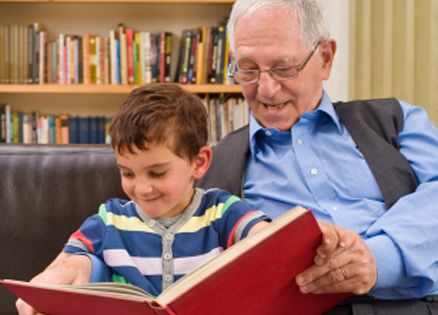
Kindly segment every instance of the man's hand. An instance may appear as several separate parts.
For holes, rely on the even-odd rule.
[[[319,226],[322,232],[322,240],[320,245],[317,249],[317,254],[314,260],[315,264],[319,265],[323,265],[327,260],[330,255],[339,247],[344,248],[351,246],[355,240],[354,234],[347,230],[341,228],[335,225],[327,223],[322,221],[318,221]]]
[[[336,248],[332,249],[334,244],[324,246],[324,236],[322,243],[318,249],[325,248],[325,250],[318,252],[315,258],[315,264],[308,268],[296,277],[296,281],[302,293],[328,293],[347,292],[359,295],[369,292],[374,286],[377,280],[377,269],[373,255],[365,243],[357,233],[333,225],[329,225],[322,229],[323,233],[332,238],[338,233],[338,240]]]
[[[79,284],[88,283],[92,268],[91,261],[86,255],[74,255],[62,252],[45,270],[33,278],[30,282],[50,284]],[[16,300],[16,307],[19,315],[30,315],[39,314],[34,309],[21,299]]]

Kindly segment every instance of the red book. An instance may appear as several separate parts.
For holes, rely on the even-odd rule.
[[[41,285],[10,280],[0,280],[1,284],[30,304],[41,313],[56,315],[91,314],[95,315],[102,314],[108,315],[125,314],[174,314],[181,315],[204,314],[214,315],[235,314],[242,315],[246,314],[257,315],[285,314],[306,315],[319,314],[346,298],[347,294],[302,294],[295,283],[295,276],[312,264],[316,249],[321,242],[321,232],[316,221],[311,212],[300,207],[285,213],[262,230],[234,245],[206,264],[181,279],[155,298],[142,294],[123,294],[109,293],[109,288],[121,284],[96,284],[106,287],[105,291],[91,290],[89,284],[80,288],[73,286],[57,286]]]
[[[133,55],[134,35],[134,30],[131,28],[126,28],[126,35],[127,55],[127,62],[128,80],[128,84],[134,84],[134,62]]]

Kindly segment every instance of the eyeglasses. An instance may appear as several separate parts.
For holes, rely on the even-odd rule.
[[[318,42],[314,48],[305,60],[300,66],[284,68],[275,68],[263,70],[257,69],[239,69],[234,59],[231,66],[229,69],[228,76],[233,77],[236,82],[244,85],[259,82],[260,74],[264,72],[268,73],[272,79],[279,81],[292,80],[296,78],[299,74],[299,72],[303,70],[319,46],[320,42]]]

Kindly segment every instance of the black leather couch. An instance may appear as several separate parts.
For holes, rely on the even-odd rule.
[[[8,278],[28,280],[41,271],[59,252],[70,234],[90,215],[97,212],[99,204],[110,197],[124,197],[120,185],[120,177],[117,169],[113,152],[111,146],[97,145],[69,145],[65,146],[43,145],[11,145],[1,144],[0,150],[0,278]],[[14,302],[16,298],[4,288],[0,288],[0,315],[16,314]]]

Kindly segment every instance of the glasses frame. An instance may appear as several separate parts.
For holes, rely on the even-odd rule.
[[[290,68],[295,70],[291,76],[286,78],[274,78],[275,74],[276,68],[263,70],[257,69],[249,69],[245,70],[239,69],[234,58],[232,62],[228,72],[228,76],[233,78],[236,82],[243,85],[257,83],[260,79],[260,74],[264,72],[269,74],[272,79],[278,81],[283,81],[292,80],[298,77],[299,73],[303,70],[310,60],[316,51],[319,46],[321,41],[318,41],[313,50],[309,54],[301,65]],[[258,74],[257,75],[254,80],[252,80],[245,82],[240,81],[236,79],[236,75],[240,72],[249,74],[250,73]]]

